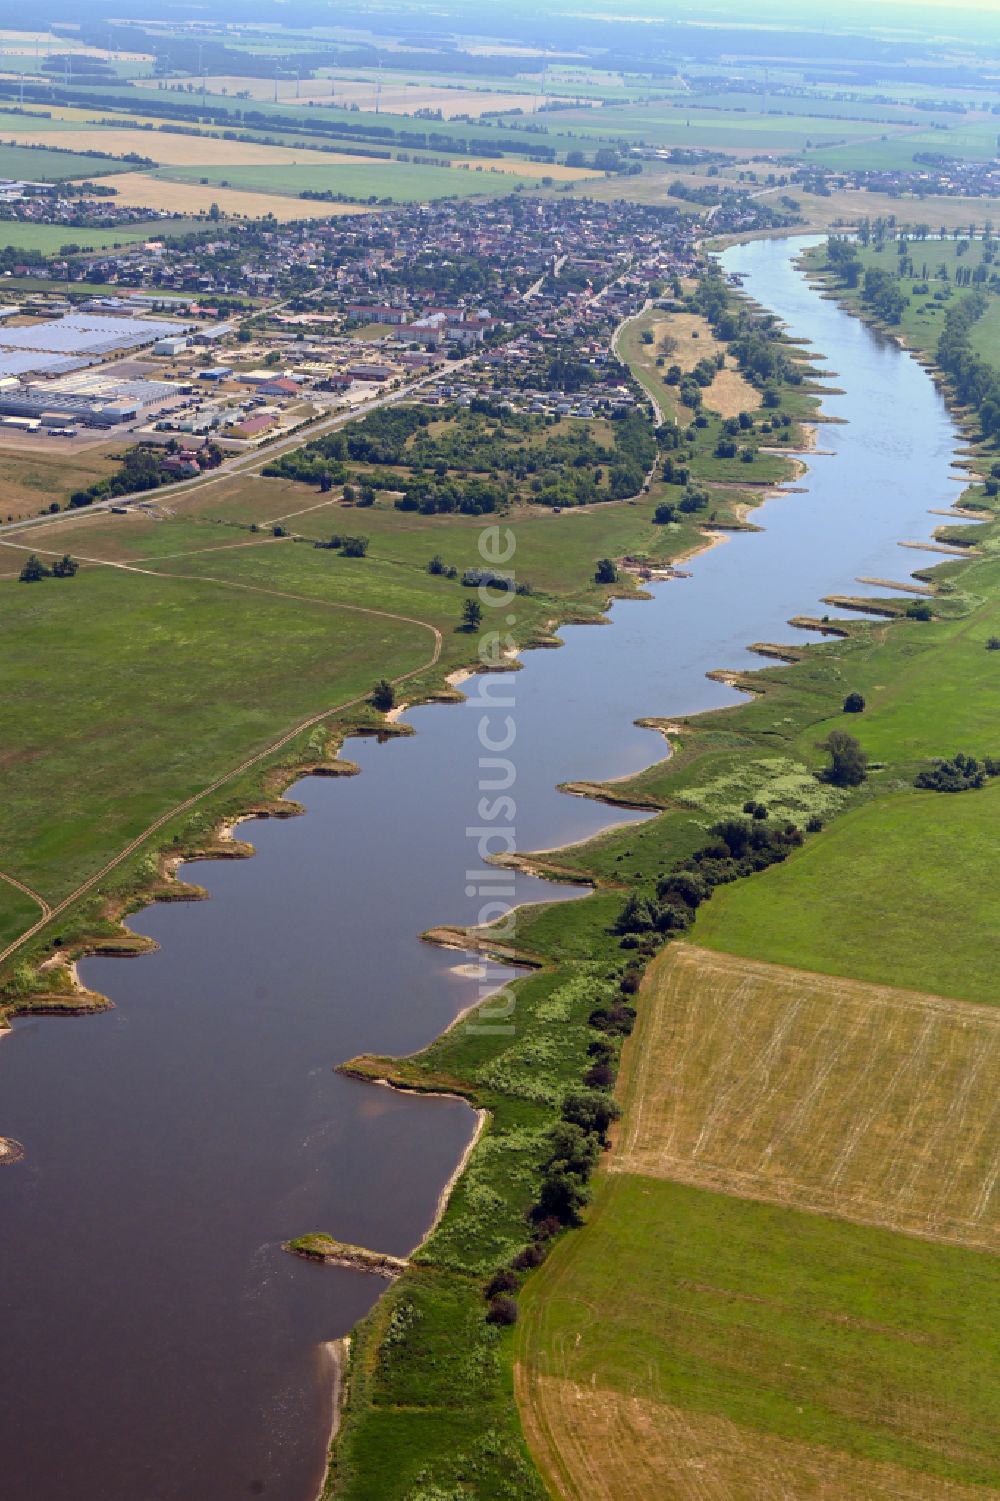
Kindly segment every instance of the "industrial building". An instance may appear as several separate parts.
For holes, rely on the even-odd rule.
[[[76,395],[38,387],[29,387],[11,391],[0,391],[0,416],[24,417],[55,426],[61,418],[91,426],[110,427],[135,419],[141,408],[134,402],[111,402],[98,396]]]

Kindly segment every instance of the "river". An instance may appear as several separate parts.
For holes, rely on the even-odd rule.
[[[14,1501],[73,1495],[74,1501],[311,1501],[323,1471],[332,1374],[323,1343],[349,1331],[385,1286],[371,1275],[297,1262],[279,1249],[284,1238],[318,1228],[386,1252],[404,1253],[418,1240],[471,1133],[474,1116],[462,1101],[407,1097],[340,1077],[332,1066],[359,1051],[403,1053],[425,1044],[477,995],[458,954],[421,944],[417,935],[432,924],[474,921],[480,901],[465,888],[476,818],[479,710],[428,705],[408,713],[415,738],[352,741],[345,752],[363,768],[356,779],[305,779],[293,790],[308,816],[243,826],[257,858],[196,866],[210,902],[148,908],[131,925],[159,941],[159,951],[137,960],[87,960],[81,978],[114,1000],[115,1010],[82,1019],[21,1018],[0,1045],[0,1129],[26,1145],[25,1161],[1,1171],[0,1428],[4,1496]],[[735,535],[691,562],[690,577],[656,586],[652,601],[616,603],[611,626],[566,628],[562,650],[531,652],[503,685],[514,694],[517,847],[543,849],[585,837],[629,814],[556,792],[558,781],[625,775],[662,756],[662,740],[632,723],[639,716],[693,712],[733,701],[732,690],[705,677],[708,669],[759,667],[746,642],[790,639],[789,616],[816,612],[826,592],[864,593],[857,575],[903,577],[924,559],[896,545],[932,533],[930,509],[953,500],[956,431],[928,376],[914,361],[810,290],[792,266],[790,242],[766,241],[728,251],[726,267],[745,272],[747,289],[823,352],[846,394],[827,396],[823,409],[848,425],[825,425],[802,492],[773,499],[754,516],[764,531]],[[580,893],[518,876],[517,899],[531,901]],[[552,523],[587,527],[583,514]]]

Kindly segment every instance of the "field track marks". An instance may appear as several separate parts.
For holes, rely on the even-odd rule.
[[[1000,1070],[1000,1009],[750,961],[677,943],[651,967],[644,986],[634,1041],[629,1044],[622,1076],[624,1110],[609,1171],[637,1173],[800,1208],[934,1239],[1000,1252],[1000,1104],[994,1086]]]
[[[997,1501],[1000,1492],[992,1488],[957,1483],[887,1462],[863,1459],[832,1448],[795,1441],[734,1424],[724,1417],[686,1410],[601,1387],[584,1387],[558,1377],[536,1375],[519,1362],[515,1369],[516,1390],[526,1436],[553,1493],[567,1501]]]
[[[41,918],[0,951],[0,965],[9,959],[42,930],[51,919],[56,918],[93,889],[169,822],[187,812],[223,786],[277,754],[301,734],[337,714],[367,702],[368,694],[362,694],[317,712],[297,723],[278,738],[217,777],[198,792],[164,812],[111,859],[67,896],[44,912]],[[415,626],[432,634],[434,646],[429,657],[415,667],[391,680],[396,687],[437,666],[443,646],[443,636],[439,629],[426,621],[369,607],[345,604],[215,579],[199,581],[276,595],[299,602],[382,618]],[[185,579],[190,576],[157,572],[156,577]]]
[[[43,919],[47,919],[52,913],[52,908],[45,899],[31,888],[16,878],[6,872],[0,871],[0,880],[9,884],[21,892],[39,906],[43,915]]]

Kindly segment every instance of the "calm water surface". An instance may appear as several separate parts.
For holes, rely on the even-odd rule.
[[[428,706],[410,714],[416,738],[349,746],[364,774],[351,780],[307,779],[294,790],[308,816],[244,828],[259,853],[254,861],[200,865],[193,875],[211,891],[209,903],[150,908],[133,925],[161,943],[158,953],[135,961],[88,960],[82,979],[114,999],[116,1010],[90,1019],[21,1019],[0,1046],[0,1130],[26,1144],[25,1162],[0,1173],[0,1383],[0,1485],[7,1501],[73,1496],[74,1501],[309,1501],[322,1473],[331,1381],[322,1343],[346,1332],[385,1286],[372,1276],[298,1263],[280,1251],[282,1239],[316,1228],[393,1253],[416,1243],[470,1134],[474,1117],[464,1102],[410,1098],[341,1078],[331,1066],[359,1051],[407,1052],[429,1041],[477,992],[453,954],[420,944],[416,935],[432,924],[476,919],[464,873],[477,862],[465,829],[476,822],[479,711]],[[541,849],[590,835],[622,814],[554,791],[559,780],[625,775],[662,755],[662,740],[633,726],[636,716],[690,712],[732,702],[732,692],[704,677],[710,668],[760,665],[745,643],[789,638],[788,616],[815,611],[823,593],[860,591],[857,575],[904,577],[917,560],[897,542],[931,535],[929,510],[958,493],[948,469],[958,437],[928,377],[915,363],[809,290],[790,264],[792,246],[774,240],[729,251],[725,264],[748,274],[748,289],[824,352],[846,395],[828,397],[824,408],[850,425],[823,427],[804,493],[773,499],[757,517],[765,531],[736,536],[692,562],[690,578],[660,586],[653,601],[616,603],[611,627],[566,629],[562,651],[528,653],[523,671],[504,681],[515,697],[518,847]],[[521,901],[580,893],[518,877]],[[584,515],[551,524],[589,525]]]

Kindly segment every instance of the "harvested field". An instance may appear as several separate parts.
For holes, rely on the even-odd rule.
[[[1000,1065],[1000,1015],[976,1005],[783,968],[677,944],[652,968],[629,1057],[622,1128],[612,1170],[647,1174],[977,1248],[1000,1251],[1000,1106],[994,1085]]]
[[[78,152],[101,151],[119,157],[134,153],[166,166],[237,166],[306,164],[316,166],[350,162],[380,164],[382,159],[299,148],[271,146],[254,142],[226,140],[221,137],[180,134],[166,131],[97,126],[53,132],[17,127],[10,130],[3,125],[3,138],[21,145],[57,147]]]
[[[866,1501],[870,1498],[996,1497],[1000,1488],[1000,1458],[996,1438],[998,1381],[994,1331],[1000,1307],[1000,1261],[994,1255],[655,1178],[602,1171],[582,1230],[560,1240],[540,1270],[522,1289],[514,1352],[525,1432],[555,1493],[564,1497],[664,1498]],[[670,1466],[704,1491],[671,1490]],[[624,1425],[617,1440],[591,1400]],[[839,1489],[816,1490],[818,1472],[839,1481]],[[733,1448],[744,1455],[745,1475],[733,1476]],[[635,1475],[626,1479],[620,1469],[627,1455]]]
[[[388,79],[382,84],[380,110],[386,113],[411,114],[420,109],[440,110],[445,120],[458,115],[478,116],[519,107],[529,113],[536,103],[534,94],[446,87],[432,83],[402,83]],[[301,105],[312,103],[337,106],[357,104],[361,110],[375,110],[377,79],[324,73],[324,77],[297,82],[291,78],[278,80],[278,102],[294,101]],[[274,79],[215,75],[204,79],[208,94],[248,95],[255,100],[273,102],[275,97]],[[158,86],[155,79],[138,79],[137,84],[154,89]],[[200,91],[200,77],[191,80]]]
[[[94,180],[115,187],[119,203],[152,209],[159,208],[190,215],[207,214],[213,203],[217,203],[221,212],[228,215],[255,218],[271,215],[281,222],[303,219],[324,219],[344,214],[371,212],[366,206],[340,203],[327,203],[283,197],[276,194],[241,190],[201,184],[176,182],[142,173],[129,173]]]
[[[991,1501],[997,1490],[951,1482],[884,1462],[867,1461],[822,1446],[791,1441],[736,1424],[725,1418],[555,1378],[530,1377],[519,1364],[516,1376],[521,1411],[532,1450],[560,1496],[578,1501],[853,1501]]]
[[[604,175],[593,168],[567,166],[559,163],[544,163],[510,159],[468,158],[452,160],[451,167],[458,169],[478,169],[503,172],[524,177],[550,177],[557,181],[574,181],[587,180]]]

